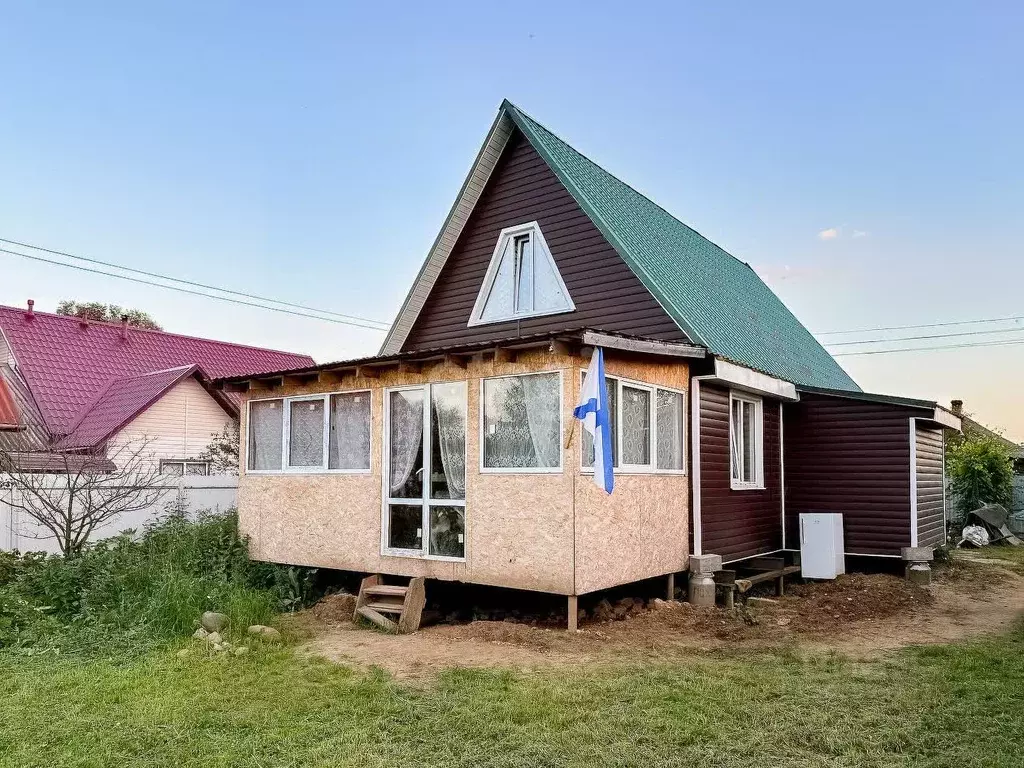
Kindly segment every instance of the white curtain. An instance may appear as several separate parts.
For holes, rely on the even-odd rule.
[[[560,454],[559,413],[559,375],[530,375],[521,378],[528,426],[536,460],[535,467],[558,467]]]
[[[432,394],[434,423],[436,427],[442,467],[447,483],[448,499],[465,499],[466,448],[465,397],[465,384],[460,384],[434,386]]]
[[[329,469],[370,469],[370,396],[366,393],[332,395],[331,400],[331,410],[329,456]]]
[[[657,394],[657,460],[659,469],[679,470],[683,468],[683,398],[680,394],[658,389]]]
[[[280,470],[282,466],[283,419],[284,412],[283,401],[278,400],[252,402],[250,406],[249,439],[249,470]]]
[[[423,394],[421,390],[393,392],[390,396],[390,488],[392,496],[406,483],[413,472],[422,442],[423,432]]]

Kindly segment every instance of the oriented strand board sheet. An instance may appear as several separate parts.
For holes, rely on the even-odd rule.
[[[580,470],[579,425],[571,416],[587,360],[546,352],[532,352],[507,363],[471,359],[466,368],[444,363],[427,366],[416,374],[385,370],[378,379],[348,377],[340,384],[316,384],[252,393],[252,399],[365,389],[372,392],[372,468],[369,474],[241,474],[239,492],[240,525],[251,540],[253,556],[270,561],[407,576],[418,576],[564,594],[579,593],[684,569],[688,545],[688,477],[681,475],[620,475],[615,495],[606,499]],[[383,390],[394,386],[467,380],[467,449],[466,562],[460,563],[381,555]],[[563,438],[568,440],[561,473],[482,473],[480,467],[480,380],[485,377],[543,370],[563,371]],[[608,373],[687,390],[688,372],[686,363],[658,364],[621,361],[608,355]],[[241,445],[247,444],[243,417]]]

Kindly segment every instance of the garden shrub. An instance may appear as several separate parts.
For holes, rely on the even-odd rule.
[[[73,558],[39,554],[5,555],[0,559],[0,646],[49,646],[82,650],[110,646],[111,641],[134,644],[161,641],[193,632],[200,613],[210,609],[228,614],[232,626],[241,630],[253,623],[269,623],[279,611],[300,608],[314,598],[315,570],[250,561],[245,540],[238,534],[236,513],[214,515],[201,513],[193,519],[174,514],[143,530],[138,537],[127,534],[95,543]]]

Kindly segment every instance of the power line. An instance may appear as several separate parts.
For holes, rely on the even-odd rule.
[[[846,352],[834,353],[834,357],[887,354],[911,352],[922,352],[981,347],[1024,345],[1024,340],[1009,339],[989,342],[969,342],[965,343],[924,347],[899,348],[895,349]]]
[[[1002,333],[1021,333],[1024,328],[1011,328],[1007,329],[998,329],[982,331],[970,331],[944,334],[922,335],[888,338],[882,338],[830,343],[825,343],[825,347],[836,347],[856,345],[919,340],[929,340],[958,337],[975,336]]]
[[[379,326],[378,330],[387,330],[390,326],[385,322],[331,311],[220,287],[120,265],[115,263],[95,259],[0,237],[0,242],[47,253],[116,269],[145,276],[242,297],[301,310],[323,314],[354,321]],[[359,327],[370,327],[370,325],[363,325]]]
[[[166,289],[210,299],[277,312],[290,315],[357,327],[377,331],[386,330],[373,326],[363,324],[354,320],[346,320],[329,317],[324,317],[308,313],[231,298],[224,296],[219,296],[172,285],[167,285],[147,280],[112,273],[79,265],[62,262],[6,249],[0,247],[0,252],[39,262],[115,278],[132,282]]]
[[[876,327],[851,330],[845,330],[816,333],[817,336],[839,335],[898,330],[906,330],[980,324],[1000,322],[1019,321],[1024,320],[1024,316],[1011,316],[999,318],[919,324],[883,327]]]

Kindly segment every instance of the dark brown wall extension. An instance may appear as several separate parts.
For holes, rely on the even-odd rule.
[[[779,405],[777,401],[763,398],[765,490],[732,490],[729,431],[729,390],[701,383],[700,389],[700,480],[702,547],[704,553],[721,555],[726,562],[778,550],[782,547],[780,443],[779,430]]]
[[[784,428],[787,540],[787,548],[799,549],[798,516],[801,512],[838,512],[844,514],[845,549],[850,554],[899,555],[902,547],[910,545],[910,417],[922,412],[894,405],[804,393],[800,401],[784,406]]]
[[[559,329],[592,328],[682,342],[686,337],[612,248],[553,173],[520,133],[515,132],[405,343],[403,350],[424,349],[464,342],[489,341]],[[471,312],[502,228],[537,220],[576,308],[575,312],[513,322],[467,327]]]
[[[939,546],[943,544],[945,535],[943,474],[944,440],[942,429],[924,427],[919,423],[916,430],[917,492],[918,514],[918,546]]]

